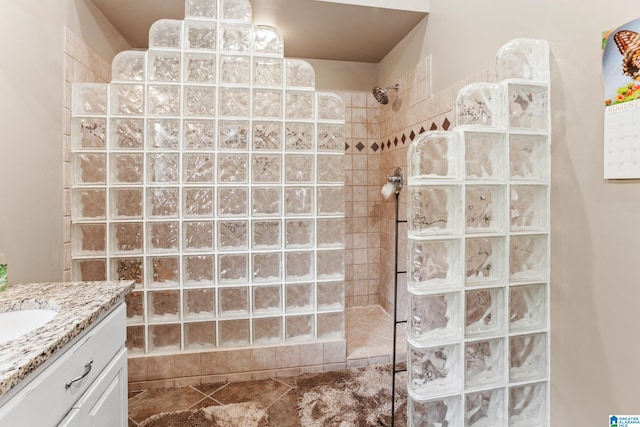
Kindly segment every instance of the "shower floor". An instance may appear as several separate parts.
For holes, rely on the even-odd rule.
[[[272,379],[234,383],[154,389],[129,392],[129,427],[134,427],[147,418],[155,414],[228,403],[236,403],[252,401],[260,402],[268,411],[272,425],[280,427],[300,427],[296,406],[297,401],[294,378],[270,378]],[[347,367],[358,367],[370,365],[391,363],[393,347],[393,318],[379,306],[346,308]],[[404,361],[406,357],[406,336],[404,325],[399,325],[397,329],[397,361]],[[241,392],[237,393],[239,387]]]

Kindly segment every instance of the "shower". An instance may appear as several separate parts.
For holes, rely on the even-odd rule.
[[[390,86],[384,89],[380,87],[374,87],[372,91],[374,97],[379,103],[384,105],[388,104],[389,100],[388,93],[389,90],[399,90],[400,85],[396,84],[395,86]]]

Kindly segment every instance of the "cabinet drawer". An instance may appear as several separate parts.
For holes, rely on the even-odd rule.
[[[62,355],[43,371],[32,374],[37,376],[0,409],[0,425],[55,426],[64,416],[124,345],[126,332],[125,305],[120,303],[107,317],[74,343]],[[83,378],[75,382],[71,381],[86,374]]]

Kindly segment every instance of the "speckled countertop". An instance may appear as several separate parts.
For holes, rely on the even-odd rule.
[[[23,309],[48,308],[58,311],[55,317],[45,325],[18,338],[0,344],[0,397],[13,388],[30,373],[34,371],[68,343],[86,329],[103,314],[107,312],[125,295],[133,289],[134,281],[124,281],[122,282],[76,282],[54,283],[11,284],[4,292],[0,292],[0,312]]]

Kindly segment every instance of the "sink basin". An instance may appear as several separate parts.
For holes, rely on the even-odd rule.
[[[53,319],[58,312],[51,309],[26,309],[4,312],[0,312],[0,343],[15,339],[36,329],[44,325]]]

